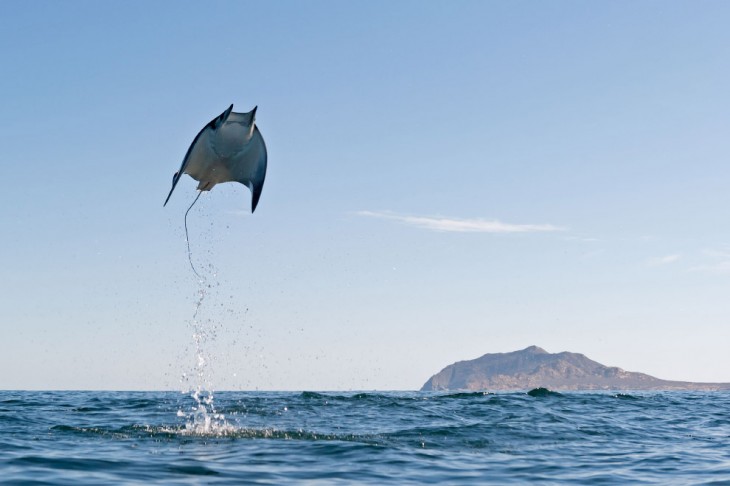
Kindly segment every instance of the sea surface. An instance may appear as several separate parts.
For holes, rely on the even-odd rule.
[[[476,484],[730,484],[730,393],[666,392],[608,393],[569,392],[498,393],[352,392],[218,392],[199,403],[191,395],[171,392],[45,392],[3,391],[0,396],[0,484]]]

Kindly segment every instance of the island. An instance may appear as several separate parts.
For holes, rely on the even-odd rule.
[[[467,390],[472,391],[505,391],[544,388],[552,390],[659,390],[707,391],[730,390],[730,383],[700,383],[664,380],[643,373],[626,371],[620,368],[606,366],[590,359],[582,354],[569,352],[550,353],[537,346],[531,346],[525,349],[513,352],[486,354],[476,359],[457,362],[448,366],[430,378],[422,387],[421,391]]]

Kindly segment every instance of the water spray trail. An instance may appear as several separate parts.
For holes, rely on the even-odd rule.
[[[194,434],[225,434],[227,426],[223,415],[217,413],[214,406],[212,384],[210,380],[210,360],[207,342],[210,336],[214,334],[214,329],[210,319],[203,319],[204,304],[212,287],[208,282],[208,276],[200,274],[196,269],[192,261],[187,220],[188,214],[202,194],[200,190],[198,194],[185,213],[184,223],[189,262],[191,268],[198,279],[198,289],[191,323],[193,340],[195,347],[195,363],[192,375],[195,383],[188,383],[187,388],[195,402],[185,427],[188,432]],[[188,381],[188,375],[184,373],[181,381],[184,383]],[[215,280],[216,272],[214,268],[211,275]],[[181,410],[178,415],[187,416]]]
[[[215,337],[215,328],[210,318],[204,318],[204,304],[208,298],[216,296],[210,294],[212,287],[203,276],[200,281],[191,324],[193,341],[195,346],[195,362],[193,374],[194,383],[190,383],[186,391],[191,391],[190,395],[194,400],[190,414],[186,414],[181,411],[177,415],[189,417],[185,427],[187,433],[196,434],[203,434],[226,435],[231,429],[227,423],[223,414],[218,413],[215,409],[213,387],[210,378],[210,367],[211,361],[208,348],[209,340]],[[187,381],[187,375],[183,374],[183,382]],[[213,277],[217,276],[213,272]]]
[[[203,320],[199,318],[200,311],[207,294],[205,280],[204,278],[199,281],[198,297],[193,315],[193,337],[195,345],[196,360],[195,371],[196,378],[195,389],[192,396],[196,403],[193,409],[193,423],[191,424],[195,431],[209,432],[211,427],[211,418],[208,412],[214,413],[212,392],[207,392],[207,396],[203,396],[205,388],[205,382],[208,359],[204,349],[204,345],[207,338],[207,334]]]

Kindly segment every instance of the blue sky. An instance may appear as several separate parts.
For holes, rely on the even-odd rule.
[[[190,218],[192,255],[213,281],[203,316],[217,338],[208,345],[217,389],[414,389],[451,362],[538,345],[552,352],[577,351],[603,363],[671,379],[730,382],[730,303],[729,128],[730,116],[730,5],[725,2],[332,2],[123,2],[3,2],[0,6],[0,103],[4,120],[0,136],[0,158],[3,173],[0,307],[0,388],[175,389],[194,359],[190,325],[198,284],[187,263],[182,214],[195,196],[195,181],[185,176],[166,208],[161,207],[174,174],[197,130],[233,102],[237,112],[258,106],[257,121],[269,149],[268,174],[258,209],[250,216],[248,188],[225,184],[202,196]]]

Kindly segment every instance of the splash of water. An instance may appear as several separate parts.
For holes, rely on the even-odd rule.
[[[210,283],[205,275],[199,277],[197,294],[192,318],[190,322],[195,354],[195,364],[191,376],[184,374],[181,381],[187,389],[183,391],[189,393],[193,401],[189,412],[178,411],[178,416],[186,418],[185,428],[187,433],[207,435],[225,435],[230,427],[227,423],[224,414],[217,412],[215,407],[211,365],[213,360],[208,346],[216,339],[218,325],[214,319],[206,318],[204,313],[206,300],[219,284],[216,282],[217,273],[214,268],[210,265],[212,280],[217,283]]]
[[[224,333],[225,322],[240,315],[232,307],[234,303],[234,292],[227,290],[223,296],[218,269],[211,263],[221,232],[215,231],[216,219],[207,206],[208,199],[202,197],[193,212],[193,207],[202,193],[201,191],[185,213],[185,238],[187,245],[189,262],[197,282],[191,319],[187,322],[192,336],[192,342],[188,349],[194,357],[194,362],[182,376],[181,381],[183,392],[193,398],[190,406],[178,412],[178,417],[185,418],[185,431],[195,434],[225,434],[231,431],[224,415],[217,410],[215,405],[213,377],[216,376],[214,366],[221,365],[225,367],[226,360],[218,352],[221,345],[217,338]],[[191,252],[187,222],[188,212],[193,214],[202,212],[205,229],[193,237],[194,248]]]
[[[183,392],[189,393],[194,402],[191,406],[190,411],[186,413],[180,410],[177,416],[186,417],[185,431],[195,434],[214,434],[218,433],[226,428],[225,416],[215,410],[211,365],[212,358],[209,346],[215,338],[217,333],[217,325],[214,319],[205,318],[204,305],[206,300],[219,284],[217,280],[217,270],[212,264],[208,264],[204,271],[198,272],[193,264],[186,218],[202,193],[201,190],[185,214],[185,237],[187,245],[189,262],[192,270],[197,278],[198,285],[192,318],[189,324],[191,328],[195,354],[195,365],[190,375],[184,372],[181,381],[184,387]]]

